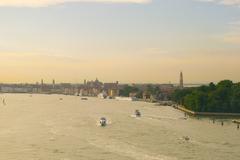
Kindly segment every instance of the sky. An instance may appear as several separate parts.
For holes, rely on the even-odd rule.
[[[229,79],[235,82],[240,82],[240,0],[0,0],[0,83],[34,83],[43,79],[50,84],[53,78],[58,82],[82,83],[84,79],[91,80],[98,79],[105,82],[136,83],[178,83],[180,70],[184,73],[184,83],[200,83],[217,82],[224,79]]]

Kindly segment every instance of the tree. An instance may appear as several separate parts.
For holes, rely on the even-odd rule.
[[[194,111],[205,112],[236,112],[240,113],[240,83],[238,83],[234,84],[232,81],[228,80],[222,80],[224,81],[220,81],[216,86],[214,83],[211,83],[207,86],[202,86],[194,88],[181,90],[175,90],[175,91],[172,96],[172,100],[180,104],[183,104],[185,107]]]
[[[180,104],[184,104],[184,97],[187,95],[191,94],[194,89],[193,88],[190,88],[186,89],[178,89],[174,91],[171,97],[172,100]]]
[[[207,104],[208,97],[207,94],[201,91],[195,90],[197,91],[195,91],[191,94],[187,95],[184,99],[184,105],[187,106],[188,106],[188,108],[194,111],[200,112],[201,111],[205,111]]]
[[[119,91],[119,95],[121,96],[128,97],[130,93],[137,93],[141,91],[136,87],[134,87],[127,85],[125,86],[124,87],[124,88]]]
[[[232,93],[232,96],[230,101],[231,107],[232,112],[236,112],[240,113],[240,83],[239,83],[235,85],[234,86]]]

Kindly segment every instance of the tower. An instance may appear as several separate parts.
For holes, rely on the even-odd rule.
[[[42,92],[43,91],[44,83],[43,79],[41,79],[41,85],[40,92]]]
[[[41,81],[41,86],[43,89],[44,82],[42,78]]]
[[[54,90],[55,87],[55,79],[53,79],[52,86]]]
[[[180,72],[180,83],[179,88],[182,89],[184,88],[183,81],[183,74],[184,73]]]

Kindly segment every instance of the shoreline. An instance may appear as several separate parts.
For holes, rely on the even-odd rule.
[[[218,117],[216,116],[223,117],[240,117],[240,113],[226,113],[210,112],[195,112],[191,110],[187,109],[183,106],[178,105],[173,107],[173,108],[177,109],[192,116],[207,116],[211,117],[215,116]],[[55,95],[72,96],[78,96],[76,95],[67,94],[53,93],[24,93],[20,92],[16,93],[12,93],[0,92],[0,94],[28,94],[32,95],[30,94],[41,95]],[[133,101],[139,101],[144,102],[151,103],[153,102],[145,101],[142,99],[136,99]],[[234,120],[234,123],[239,123],[240,125],[240,121],[236,120]],[[90,96],[82,96],[85,97],[92,97]],[[169,105],[170,107],[172,106],[170,105]],[[81,97],[80,95],[79,97]],[[97,96],[96,98],[98,98]],[[116,100],[118,100],[117,98]]]
[[[235,117],[240,117],[240,113],[226,113],[210,112],[195,112],[191,110],[184,108],[186,107],[180,106],[175,106],[177,107],[173,107],[184,112],[193,116],[215,116],[226,117],[230,116]]]

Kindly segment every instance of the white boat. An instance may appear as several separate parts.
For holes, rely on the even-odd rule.
[[[107,121],[105,117],[102,117],[99,122],[102,127],[103,127],[107,125]]]

